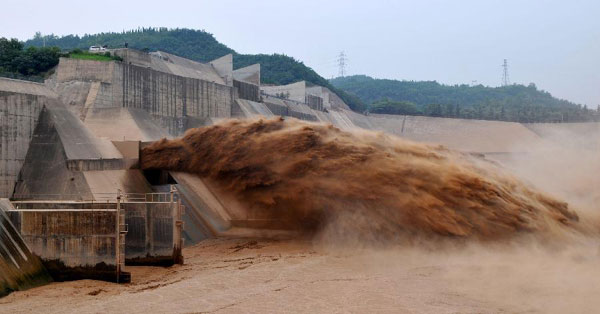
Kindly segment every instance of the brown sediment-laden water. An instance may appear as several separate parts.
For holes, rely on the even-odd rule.
[[[143,149],[141,160],[142,168],[189,172],[204,177],[235,198],[249,210],[260,210],[281,221],[289,228],[316,234],[325,230],[331,234],[386,241],[402,238],[438,236],[463,239],[493,240],[510,238],[518,234],[550,235],[581,229],[578,215],[564,202],[547,195],[520,181],[492,163],[470,155],[449,150],[443,147],[416,143],[380,133],[367,131],[343,131],[330,125],[308,123],[292,119],[229,120],[216,125],[188,130],[183,137],[172,140],[163,139]]]

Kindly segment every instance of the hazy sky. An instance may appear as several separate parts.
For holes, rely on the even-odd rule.
[[[426,1],[341,0],[299,1],[274,0],[258,1],[209,0],[199,1],[114,1],[110,0],[90,1],[53,1],[1,0],[0,36],[27,40],[37,31],[62,35],[118,31],[145,26],[185,27],[205,30],[214,34],[218,40],[241,53],[283,53],[297,58],[328,79],[337,74],[336,59],[340,51],[345,51],[349,59],[347,74],[366,74],[374,77],[411,80],[436,80],[442,83],[455,84],[476,82],[490,86],[500,85],[502,75],[502,59],[508,59],[511,82],[527,84],[531,82],[557,96],[595,108],[600,102],[600,1],[579,1],[575,0],[547,1],[506,0],[502,1],[470,0]]]

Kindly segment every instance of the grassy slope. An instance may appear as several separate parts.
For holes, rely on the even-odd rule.
[[[114,59],[113,58],[103,55],[99,54],[85,53],[73,53],[69,54],[69,57],[75,59],[91,60],[100,61],[111,61]]]

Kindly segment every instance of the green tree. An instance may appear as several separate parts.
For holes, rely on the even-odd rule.
[[[16,39],[12,39],[8,40],[7,38],[0,38],[0,67],[5,71],[11,72],[15,72],[16,70],[14,67],[14,60],[19,57],[22,52],[23,48],[23,44]]]
[[[411,115],[415,115],[422,114],[422,112],[418,110],[414,103],[408,102],[398,102],[392,101],[388,99],[383,99],[371,104],[369,111],[372,113],[388,114]]]
[[[59,48],[55,47],[45,47],[41,48],[31,47],[24,49],[24,45],[15,39],[9,40],[5,38],[0,38],[0,72],[17,73],[27,76],[38,75],[49,70],[58,64],[59,59],[61,52]]]

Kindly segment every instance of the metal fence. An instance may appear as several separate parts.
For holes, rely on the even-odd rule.
[[[92,193],[92,197],[86,197],[79,194],[14,194],[11,199],[14,201],[69,201],[78,202],[101,203],[114,203],[119,196],[123,202],[140,202],[161,203],[176,202],[179,198],[178,192],[175,186],[171,185],[170,192],[134,193],[122,193],[119,189],[114,193],[102,192],[104,193]]]

